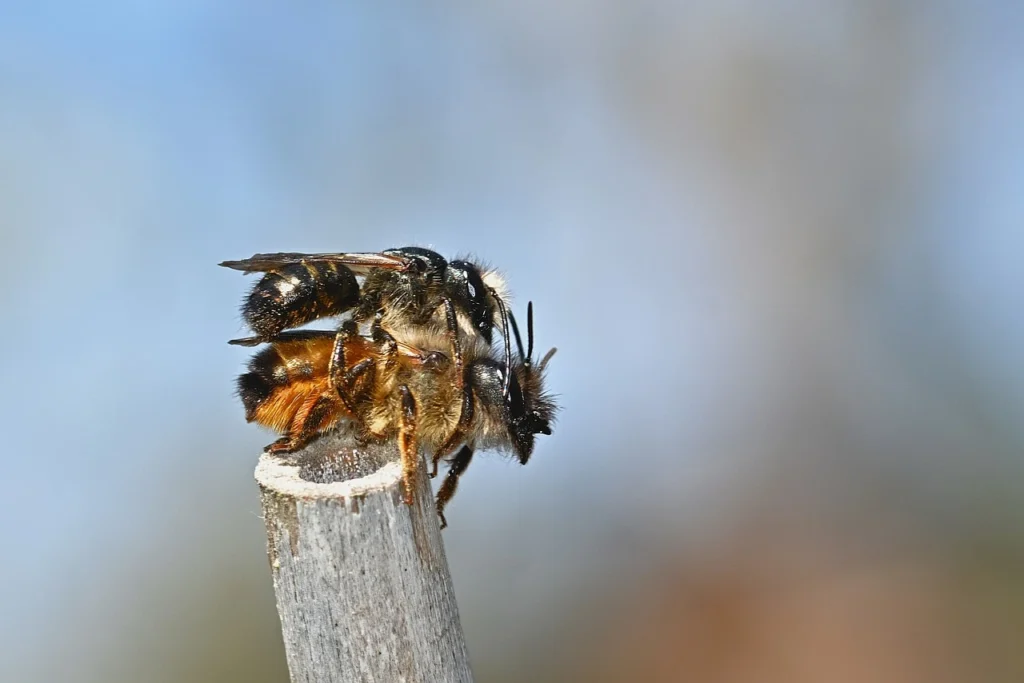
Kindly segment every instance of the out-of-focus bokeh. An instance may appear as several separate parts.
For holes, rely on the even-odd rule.
[[[482,257],[507,273],[520,314],[534,300],[539,348],[560,347],[548,377],[565,410],[526,468],[495,456],[476,459],[451,507],[445,539],[477,681],[915,682],[1024,680],[1024,130],[1024,4],[1009,2],[757,2],[276,3],[272,2],[12,3],[0,12],[0,345],[4,547],[0,570],[0,681],[276,683],[287,679],[252,469],[270,435],[244,423],[232,385],[249,352],[223,343],[244,332],[236,308],[251,280],[215,264],[261,251],[370,251],[412,243]]]

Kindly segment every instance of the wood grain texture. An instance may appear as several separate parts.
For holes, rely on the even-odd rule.
[[[467,653],[430,488],[422,466],[417,481],[415,506],[402,503],[401,470],[396,453],[353,447],[344,435],[318,440],[315,451],[286,460],[263,454],[256,469],[268,537],[268,550],[289,669],[293,683],[417,682],[438,683],[472,682]],[[354,467],[360,477],[346,480]],[[368,474],[364,471],[383,462],[383,466]]]

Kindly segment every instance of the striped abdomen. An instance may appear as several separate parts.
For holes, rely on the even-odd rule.
[[[269,338],[284,330],[300,326],[316,319],[337,315],[353,307],[359,301],[359,286],[354,274],[345,265],[328,262],[314,262],[289,265],[265,274],[255,285],[245,302],[242,311],[246,322],[260,337]]]
[[[238,392],[245,408],[247,421],[256,422],[280,433],[321,432],[331,428],[350,415],[336,392],[331,386],[328,377],[328,368],[333,345],[331,336],[313,339],[275,343],[263,349],[250,360],[247,373],[238,377]]]

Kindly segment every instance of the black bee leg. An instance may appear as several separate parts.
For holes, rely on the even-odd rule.
[[[437,513],[441,520],[441,530],[447,526],[447,522],[443,512],[447,504],[454,495],[458,485],[459,478],[466,470],[472,459],[474,451],[469,445],[462,447],[452,460],[445,479],[437,494],[436,503]]]
[[[402,384],[399,388],[402,404],[402,415],[399,433],[399,448],[401,457],[403,476],[404,502],[408,505],[413,505],[416,483],[415,478],[419,462],[419,455],[416,434],[416,402],[408,386]]]
[[[442,456],[450,452],[462,441],[467,433],[473,417],[473,401],[472,392],[465,377],[463,358],[459,338],[458,322],[453,301],[449,298],[445,298],[444,302],[447,328],[451,344],[452,360],[455,365],[456,388],[463,396],[461,412],[458,422],[453,432],[441,447],[436,450],[432,457],[431,478],[436,477],[438,462]]]
[[[331,418],[333,399],[326,396],[320,396],[306,409],[302,416],[299,434],[292,434],[293,445],[297,444],[306,445],[318,437],[322,432],[336,424]]]
[[[280,438],[265,448],[265,452],[269,454],[287,454],[300,450],[311,442],[335,423],[331,420],[332,404],[332,399],[322,396],[300,408],[287,435]]]
[[[378,312],[374,322],[371,327],[371,338],[377,346],[377,354],[382,358],[385,369],[391,369],[394,364],[398,362],[398,345],[394,337],[381,327],[381,312]]]
[[[424,356],[423,365],[424,370],[428,372],[444,372],[449,366],[451,361],[445,354],[435,351],[429,353]],[[439,449],[431,458],[432,466],[428,476],[431,478],[435,478],[438,472],[438,462],[440,458],[446,452]]]
[[[451,344],[452,358],[454,362],[457,381],[457,387],[460,391],[464,384],[463,359],[459,336],[458,321],[453,301],[446,297],[444,300],[446,323]]]
[[[353,401],[354,407],[359,405],[358,398],[367,392],[370,388],[375,368],[375,360],[368,358],[362,360],[357,363],[344,374],[343,383],[347,394]],[[353,415],[358,415],[355,408],[352,408]]]
[[[511,348],[511,344],[509,334],[509,319],[510,315],[504,302],[492,289],[491,293],[499,309],[502,322],[502,329],[504,345],[505,367],[502,390],[503,396],[507,399],[509,396],[512,371]]]
[[[462,385],[462,402],[460,418],[452,433],[433,455],[432,464],[432,470],[436,476],[438,462],[440,458],[453,451],[459,444],[463,442],[470,430],[474,415],[474,398],[472,388],[469,383],[464,381]]]
[[[328,371],[329,381],[350,413],[355,414],[355,403],[350,392],[351,385],[346,381],[345,360],[345,353],[344,348],[345,342],[358,333],[355,323],[351,321],[346,321],[341,326],[335,337],[332,353],[329,363]]]

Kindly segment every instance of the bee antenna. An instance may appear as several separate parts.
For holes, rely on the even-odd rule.
[[[558,348],[554,347],[548,351],[541,361],[539,365],[539,371],[543,372],[546,365],[555,354]]]
[[[532,358],[534,346],[533,308],[532,301],[528,302],[527,316],[528,338],[528,350],[526,358]]]
[[[514,335],[520,357],[525,364],[529,364],[530,360],[529,356],[524,355],[524,349],[521,338],[520,333],[514,314],[510,311],[509,314],[509,318]]]
[[[510,385],[512,372],[511,349],[511,345],[509,342],[509,316],[507,308],[501,297],[491,288],[491,295],[495,300],[499,308],[502,320],[504,345],[505,351],[505,370],[503,384],[503,397],[507,399],[510,394]]]

